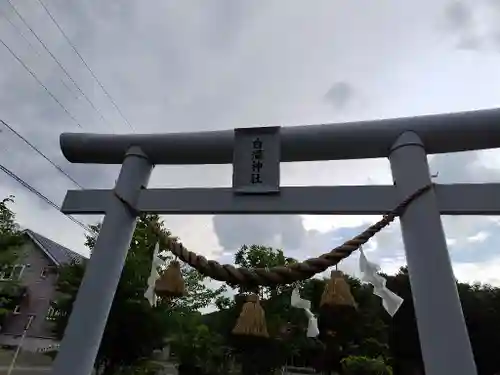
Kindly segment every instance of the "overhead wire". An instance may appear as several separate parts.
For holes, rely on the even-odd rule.
[[[8,3],[13,10],[19,18],[41,45],[59,67],[66,76],[72,83],[78,91],[93,109],[99,116],[103,122],[107,124],[111,129],[113,129],[112,125],[106,119],[101,112],[84,92],[78,84],[69,73],[67,70],[50,50],[48,47],[38,35],[31,27],[26,20],[18,10],[12,3],[11,0],[7,0]]]
[[[81,185],[58,165],[49,158],[35,146],[8,124],[4,121],[0,120],[1,123],[31,148],[46,160],[67,178],[80,188],[83,189]],[[60,207],[32,186],[6,167],[0,164],[0,169],[6,174],[20,184],[29,191],[37,196],[52,207],[60,211]],[[31,71],[23,61],[8,47],[4,41],[0,39],[0,41],[9,51],[13,55],[33,77],[65,111],[67,113],[72,117],[72,115],[67,110],[38,78],[35,73]],[[11,25],[33,50],[40,57],[39,53],[21,31],[2,10],[0,13],[7,21]],[[93,230],[87,225],[70,215],[64,215],[88,232],[93,234]],[[71,91],[62,79],[61,81],[71,93]]]
[[[49,95],[63,110],[75,123],[78,127],[82,128],[81,124],[55,96],[43,83],[38,77],[22,60],[4,41],[4,40],[0,38],[0,42],[10,53],[23,67],[37,82]]]
[[[2,124],[26,144],[40,156],[42,157],[79,188],[83,190],[83,186],[79,183],[61,167],[52,160],[26,138],[23,136],[11,126],[3,120],[0,119],[0,123]],[[1,170],[26,188],[30,191],[36,194],[51,206],[59,210],[61,208],[51,201],[19,177],[13,172],[9,170],[4,166],[0,166]],[[4,12],[0,10],[0,15],[7,20],[10,24],[34,51],[38,57],[42,57],[39,53],[21,31],[9,18]],[[88,227],[73,217],[66,215],[66,216],[89,232]],[[4,45],[14,56],[21,63],[22,63],[8,46],[1,40],[0,40]],[[33,73],[32,75],[42,87],[48,91],[48,90]],[[61,81],[71,93],[71,90],[61,78]],[[23,67],[27,68],[23,63]],[[27,70],[32,73],[28,68]]]
[[[40,156],[42,157],[80,189],[84,189],[82,185],[79,183],[61,167],[52,160],[26,138],[23,136],[4,120],[0,119],[0,123],[2,124],[26,144]],[[8,16],[1,8],[0,10],[0,14],[16,31],[24,40],[38,57],[42,57],[36,49],[31,43],[25,36],[24,34],[19,28]],[[71,90],[61,78],[61,82],[65,85],[67,89],[71,92]]]
[[[20,29],[9,17],[5,12],[4,10],[0,9],[0,16],[2,16],[16,32],[26,43],[29,47],[37,56],[37,57],[42,58],[41,54],[40,53],[33,45]],[[75,99],[79,99],[78,98],[67,84],[62,78],[59,78],[60,81],[65,87],[72,95]]]
[[[11,126],[3,120],[0,119],[0,123],[2,124],[31,148],[40,156],[42,157],[61,173],[83,191],[84,187],[80,184],[68,173],[61,167],[52,160],[28,140],[24,137]],[[61,210],[61,207],[56,204],[32,186],[6,167],[0,164],[0,169],[9,176],[14,179],[24,187],[36,195],[48,204],[59,211]],[[92,228],[72,216],[62,213],[75,223],[93,235],[95,234]]]
[[[0,119],[0,122],[25,143],[36,152],[46,160],[67,178],[71,181],[77,186],[81,189],[85,189],[79,183],[58,165],[54,162],[24,137],[8,124],[4,121]],[[40,192],[35,188],[6,167],[0,164],[0,169],[10,177],[17,181],[20,184],[28,190],[36,195],[52,207],[57,209],[60,213],[61,207],[56,204]],[[84,229],[92,234],[95,232],[87,225],[70,215],[63,214],[75,223]]]
[[[110,101],[121,117],[133,132],[136,132],[134,127],[125,116],[111,95],[106,89],[102,83],[98,78],[94,72],[87,63],[74,44],[67,35],[63,29],[48,8],[42,0],[38,0],[38,1],[54,24],[58,29],[62,35],[89,72],[99,86]]]
[[[26,144],[40,156],[42,157],[61,173],[78,187],[81,189],[84,189],[82,185],[77,182],[74,178],[61,167],[53,161],[34,145],[7,123],[4,120],[0,119],[0,123],[2,124]]]
[[[21,185],[32,193],[36,195],[45,202],[54,208],[61,212],[61,207],[59,206],[40,192],[35,188],[21,178],[16,174],[0,163],[0,170],[1,170],[10,177],[17,181]],[[72,221],[84,229],[92,234],[95,232],[87,225],[75,218],[71,215],[69,215],[62,213]]]
[[[40,4],[76,54],[125,122],[135,133],[135,129],[125,116],[117,104],[82,56],[43,2],[39,0]],[[102,120],[109,124],[97,107],[91,101],[76,82],[30,26],[10,0],[7,1],[19,18],[35,37],[42,46],[91,106],[100,116]],[[34,79],[74,122],[81,128],[83,127],[79,122],[38,77],[16,53],[0,37],[0,42]],[[74,178],[61,167],[53,161],[26,138],[4,121],[0,119],[1,123],[39,155],[42,157],[80,189],[85,189]],[[0,164],[0,169],[6,174],[52,207],[60,211],[61,207],[48,198],[34,187],[6,167]],[[32,50],[41,58],[41,55],[21,31],[2,10],[1,14],[7,21],[25,41]],[[64,215],[91,234],[95,234],[92,228],[70,215]],[[60,80],[68,90],[74,95],[72,91],[62,79]]]

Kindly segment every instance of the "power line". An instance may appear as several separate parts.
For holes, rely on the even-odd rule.
[[[98,84],[104,93],[108,98],[122,118],[134,133],[135,129],[131,123],[127,119],[122,112],[117,104],[101,82],[97,77],[93,71],[79,52],[76,47],[73,43],[69,38],[55,18],[49,10],[42,0],[38,0],[38,1],[52,21],[61,33],[67,42],[71,47],[75,53]]]
[[[51,57],[56,63],[63,72],[73,84],[89,104],[100,117],[102,121],[112,128],[111,124],[105,119],[102,113],[87,96],[78,84],[60,62],[56,57],[49,49],[47,46],[36,33],[29,25],[28,23],[22,15],[12,3],[11,0],[6,0],[10,6],[14,11],[19,18],[23,23],[35,37],[45,50]]]
[[[39,155],[42,157],[61,173],[71,181],[78,187],[83,190],[84,189],[82,185],[81,185],[72,177],[64,170],[58,165],[54,162],[35,146],[8,124],[4,121],[0,119],[0,122],[25,143]]]
[[[61,208],[56,204],[36,189],[28,183],[22,179],[13,172],[4,166],[0,164],[0,169],[10,177],[15,180],[25,188],[31,192],[36,195],[45,202],[60,212]],[[88,226],[77,219],[70,215],[65,214],[68,218],[81,227],[91,233],[95,232]]]
[[[49,95],[63,110],[76,124],[78,127],[82,128],[82,125],[80,123],[66,108],[54,95],[41,81],[33,71],[23,62],[5,42],[0,38],[0,42],[11,54],[24,68],[37,82]]]
[[[27,44],[32,51],[38,56],[36,57],[42,58],[41,54],[40,54],[20,29],[8,16],[1,8],[0,10],[0,14],[10,25],[17,33]],[[67,84],[60,77],[59,79],[60,81],[72,95],[75,99],[79,99],[78,98],[73,92]]]

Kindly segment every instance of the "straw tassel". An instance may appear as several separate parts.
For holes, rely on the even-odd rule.
[[[247,297],[247,302],[243,305],[242,309],[232,333],[236,335],[248,335],[269,338],[264,311],[260,304],[258,296],[256,294],[252,294]]]
[[[180,297],[186,295],[185,288],[185,283],[180,268],[180,264],[177,260],[173,260],[157,281],[156,280],[155,287],[155,293],[159,296],[164,298],[173,297]]]
[[[331,272],[331,279],[327,283],[323,292],[321,299],[320,306],[325,306],[323,305],[332,306],[336,305],[351,306],[357,309],[357,304],[353,297],[351,293],[350,288],[341,271],[336,270]]]

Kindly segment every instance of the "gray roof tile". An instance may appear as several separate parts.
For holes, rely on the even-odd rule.
[[[86,258],[79,254],[49,239],[39,234],[28,229],[24,230],[39,246],[41,246],[44,251],[60,265],[68,263],[72,261],[80,262],[86,259]]]

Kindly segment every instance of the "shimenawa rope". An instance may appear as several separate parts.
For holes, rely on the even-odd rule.
[[[419,189],[409,196],[380,220],[355,237],[326,253],[316,258],[311,258],[299,263],[269,268],[238,268],[228,264],[223,265],[213,260],[208,260],[204,257],[188,250],[180,243],[158,233],[160,248],[170,251],[181,260],[196,269],[204,275],[213,279],[225,282],[231,285],[266,286],[285,284],[290,284],[294,282],[308,279],[318,273],[322,272],[335,265],[350,255],[380,231],[391,223],[397,217],[402,215],[409,204],[429,190],[433,184],[429,184]]]

